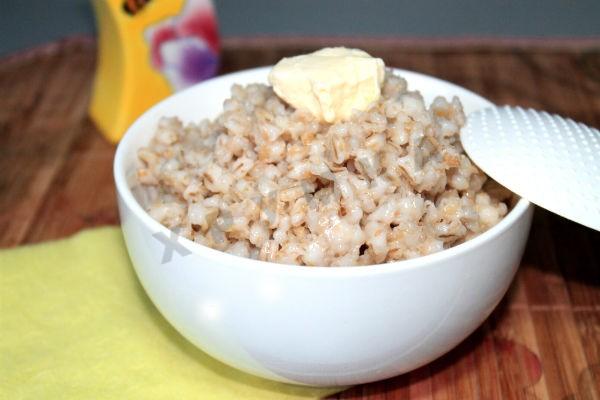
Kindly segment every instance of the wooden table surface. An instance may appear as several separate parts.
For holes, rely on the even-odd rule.
[[[527,249],[516,279],[504,300],[483,326],[449,354],[418,370],[392,379],[355,387],[332,397],[350,399],[600,399],[600,234],[542,210],[537,209]],[[95,44],[90,38],[68,41],[0,60],[0,246],[6,247],[63,237],[85,228],[118,223],[111,167],[115,148],[102,138],[86,114],[95,62]],[[383,40],[356,43],[393,66],[431,74],[467,87],[498,103],[515,104],[544,109],[600,128],[600,41],[585,46],[519,45],[505,43],[493,46],[412,43],[405,41]],[[323,45],[323,40],[277,41],[270,42],[235,40],[225,41],[222,68],[224,72],[273,63],[283,56],[308,51]]]

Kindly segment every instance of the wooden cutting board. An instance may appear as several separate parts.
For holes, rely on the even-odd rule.
[[[526,253],[516,279],[505,299],[483,326],[449,354],[416,371],[388,380],[355,387],[332,397],[347,399],[600,399],[600,233],[537,209]],[[118,223],[111,166],[115,149],[102,138],[86,115],[95,61],[95,45],[92,39],[80,38],[50,45],[0,60],[0,246],[8,247],[66,236],[83,228]],[[387,65],[431,74],[467,87],[498,103],[519,105],[542,109],[600,128],[600,41],[551,43],[462,43],[395,40],[349,40],[336,39],[334,43],[360,47],[385,60]],[[270,64],[284,56],[310,51],[333,42],[325,39],[255,40],[238,39],[224,41],[222,72]]]

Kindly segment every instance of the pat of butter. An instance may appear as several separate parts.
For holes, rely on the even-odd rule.
[[[325,48],[309,54],[283,59],[276,64],[269,74],[269,81],[273,87],[276,94],[288,103],[298,109],[306,110],[319,119],[330,123],[348,119],[355,110],[364,111],[381,96],[381,86],[383,82],[385,73],[385,65],[381,59],[372,57],[362,50],[338,47],[336,48]]]

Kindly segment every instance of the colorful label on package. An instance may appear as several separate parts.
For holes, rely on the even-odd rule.
[[[175,91],[183,89],[215,75],[218,67],[219,42],[217,24],[213,5],[210,0],[94,0],[99,35],[98,46],[98,62],[90,111],[90,115],[105,136],[114,142],[118,141],[130,124],[150,106]]]

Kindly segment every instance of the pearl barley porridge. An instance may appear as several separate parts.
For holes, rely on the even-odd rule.
[[[271,85],[232,86],[230,98],[224,102],[223,111],[215,120],[184,125],[176,118],[162,118],[150,143],[137,152],[140,162],[136,177],[143,191],[143,204],[152,217],[178,234],[203,245],[240,256],[288,264],[334,266],[368,265],[412,258],[440,251],[475,237],[497,223],[508,212],[505,202],[511,194],[491,181],[466,157],[459,140],[459,130],[464,125],[465,117],[458,99],[436,98],[428,109],[418,91],[408,91],[406,81],[387,69],[381,85],[381,97],[364,111],[355,111],[349,119],[331,123],[320,120],[304,110],[295,109],[275,94]]]

